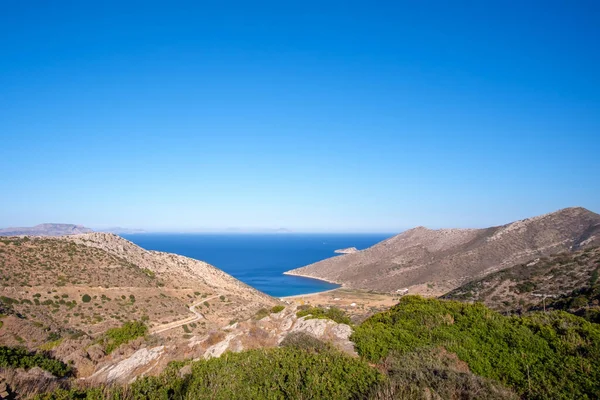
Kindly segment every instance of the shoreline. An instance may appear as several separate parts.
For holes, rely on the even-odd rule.
[[[310,293],[286,296],[278,297],[281,300],[286,300],[299,298],[312,296],[316,295],[320,295],[325,293],[332,292],[337,290],[342,289],[341,285],[340,287],[323,291]]]
[[[317,280],[325,282],[332,284],[339,285],[337,288],[330,289],[322,291],[303,294],[294,295],[277,297],[282,300],[291,299],[302,297],[317,295],[334,291],[340,289],[344,288],[344,285],[330,280],[312,277],[312,276],[305,275],[294,273],[289,272],[291,271],[283,272],[283,275],[294,276],[309,279]]]
[[[290,272],[292,271],[287,271],[282,273],[284,274],[282,275],[294,276],[311,279],[323,281],[328,283],[340,285],[340,287],[343,287],[344,285],[338,282],[330,280],[323,278],[317,278],[312,276],[295,273]]]

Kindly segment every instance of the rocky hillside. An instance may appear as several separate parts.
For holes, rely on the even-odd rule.
[[[572,252],[565,252],[549,257],[537,258],[486,276],[468,283],[446,294],[442,298],[447,299],[474,302],[482,302],[487,306],[498,311],[507,312],[550,309],[555,308],[577,312],[581,308],[591,307],[594,299],[580,298],[583,293],[592,293],[594,288],[598,283],[598,275],[600,271],[600,247]]]
[[[61,360],[73,363],[80,378],[96,373],[98,365],[108,365],[138,349],[147,347],[143,340],[109,355],[107,349],[95,344],[111,329],[120,327],[127,321],[143,321],[155,345],[163,346],[160,359],[168,360],[183,356],[180,350],[193,337],[206,335],[234,321],[249,319],[260,309],[277,305],[279,301],[254,289],[207,263],[173,254],[145,250],[116,235],[100,233],[52,237],[0,237],[0,346],[23,346],[31,350],[48,350]]]
[[[600,244],[600,215],[583,208],[568,208],[556,212],[486,229],[447,229],[433,230],[422,227],[412,229],[356,253],[333,257],[286,273],[322,279],[342,284],[347,287],[385,291],[395,291],[408,288],[410,293],[418,293],[430,295],[441,295],[471,280],[538,257],[543,257],[565,251],[571,251]]]
[[[35,227],[16,227],[0,229],[0,236],[18,236],[22,235],[39,236],[57,236],[81,234],[93,232],[91,229],[78,225],[66,224],[47,223],[34,226]]]

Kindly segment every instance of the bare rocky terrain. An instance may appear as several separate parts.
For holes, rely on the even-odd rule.
[[[67,224],[47,223],[45,224],[41,224],[31,227],[13,227],[0,229],[0,236],[17,236],[21,235],[42,236],[58,236],[80,234],[93,232],[92,229],[79,225]]]
[[[538,257],[543,257],[566,251],[600,245],[600,215],[583,208],[567,208],[556,212],[522,220],[500,226],[483,229],[447,229],[433,230],[422,227],[411,229],[359,252],[333,257],[286,273],[291,275],[306,276],[338,283],[348,288],[394,292],[407,288],[409,293],[426,294],[430,296],[439,296],[474,279]]]

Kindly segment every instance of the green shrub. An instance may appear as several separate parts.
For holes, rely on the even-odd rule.
[[[536,289],[536,284],[530,281],[525,281],[517,284],[515,288],[517,293],[527,293],[531,292]]]
[[[600,326],[564,312],[537,313],[524,317],[507,317],[494,312],[481,304],[464,304],[456,302],[421,298],[414,296],[406,296],[389,311],[376,314],[357,327],[351,337],[359,354],[372,362],[379,361],[393,351],[402,356],[426,347],[443,347],[465,361],[473,373],[499,382],[514,389],[518,394],[533,399],[560,398],[594,398],[600,391]]]
[[[309,334],[302,332],[293,332],[288,334],[287,334],[281,343],[279,347],[288,347],[300,350],[311,352],[320,353],[332,349],[331,345],[328,344]]]
[[[0,296],[0,302],[4,303],[5,305],[10,306],[14,304],[18,304],[20,303],[19,300],[14,299],[9,297],[4,296]]]
[[[589,284],[592,285],[596,284],[598,282],[599,278],[599,270],[600,268],[596,268],[592,273],[589,280]]]
[[[330,319],[338,323],[351,324],[351,321],[344,311],[340,309],[335,307],[331,307],[327,309],[322,308],[318,307],[309,307],[301,310],[296,313],[297,317],[301,317],[308,316],[307,320],[315,318],[320,319]]]
[[[281,305],[277,305],[273,307],[272,307],[270,311],[272,313],[278,313],[284,310],[285,308],[285,306]]]
[[[92,299],[88,294],[84,294],[82,297],[82,302],[87,303],[89,303]]]
[[[35,367],[41,368],[49,372],[58,377],[64,377],[70,375],[72,371],[71,367],[58,360],[54,359],[49,356],[42,353],[30,352],[23,348],[16,348],[4,346],[0,346],[0,367],[9,368],[18,368],[29,369]]]
[[[268,312],[270,311],[265,308],[260,308],[256,313],[253,318],[256,320],[259,320],[269,315],[270,313]]]
[[[107,354],[109,354],[121,345],[129,342],[139,337],[143,337],[147,333],[148,329],[144,323],[140,321],[130,321],[125,323],[119,328],[114,328],[107,331],[99,340],[99,341],[103,346]]]
[[[151,278],[155,278],[156,276],[156,274],[152,271],[151,270],[146,268],[142,268],[142,270],[147,276]]]

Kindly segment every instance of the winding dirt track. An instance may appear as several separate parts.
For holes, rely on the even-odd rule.
[[[202,314],[196,310],[197,306],[202,304],[207,301],[211,300],[220,296],[222,294],[218,294],[213,296],[206,298],[190,306],[189,309],[194,315],[181,320],[161,325],[155,327],[150,330],[150,334],[158,334],[178,327],[187,324],[192,323],[205,318]]]

